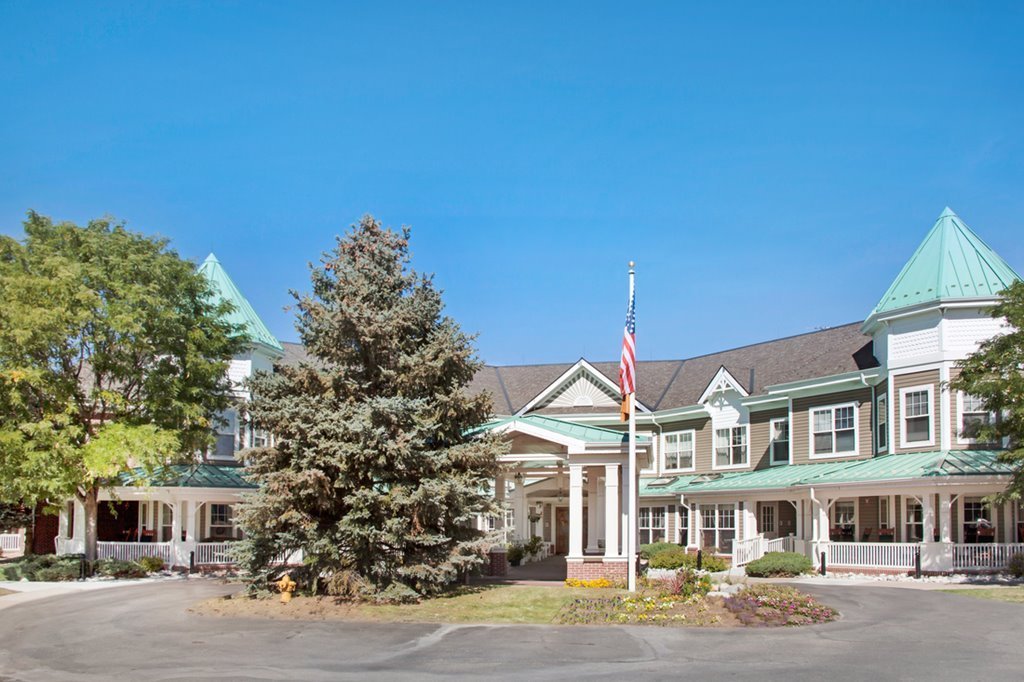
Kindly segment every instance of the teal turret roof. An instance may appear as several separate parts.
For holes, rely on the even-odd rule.
[[[216,295],[221,299],[230,302],[234,309],[228,317],[228,321],[241,327],[245,332],[251,341],[283,354],[284,350],[283,346],[269,330],[251,305],[228,275],[216,257],[211,253],[197,270],[206,277],[211,284]]]
[[[871,313],[869,320],[877,315],[919,304],[955,299],[992,298],[1021,277],[951,210],[947,207]]]

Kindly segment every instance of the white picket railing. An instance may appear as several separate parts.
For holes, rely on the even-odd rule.
[[[0,550],[4,553],[14,553],[23,551],[23,536],[19,533],[5,533],[0,535]]]
[[[796,538],[792,536],[779,537],[781,538],[770,539],[765,541],[765,553],[774,552],[794,552],[796,548]]]
[[[146,556],[152,556],[161,558],[169,565],[173,563],[173,548],[171,542],[155,543],[123,542],[97,542],[97,552],[98,558],[103,559],[111,558],[126,561],[136,561]]]
[[[986,543],[971,544],[967,543],[955,543],[953,547],[953,564],[954,570],[974,569],[1001,569],[1006,567],[1011,556],[1015,554],[1024,552],[1024,543],[1012,543],[1008,544]]]
[[[765,552],[765,540],[763,535],[759,535],[743,540],[737,540],[733,541],[733,548],[732,565],[737,567],[745,565],[762,557]]]
[[[233,564],[235,561],[230,552],[233,543],[229,542],[203,542],[195,544],[195,565],[226,565]]]
[[[854,567],[891,568],[913,568],[920,547],[919,543],[868,543],[846,542],[830,542],[827,546],[828,550],[827,559],[831,566]]]

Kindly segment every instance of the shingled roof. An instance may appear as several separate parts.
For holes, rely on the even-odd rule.
[[[879,366],[872,349],[872,340],[860,331],[860,322],[685,359],[657,361],[638,361],[637,366],[638,400],[652,410],[662,410],[694,405],[719,369],[724,366],[752,396],[762,393],[767,386],[839,374]],[[570,363],[509,366],[486,366],[477,373],[470,385],[470,392],[491,392],[497,414],[514,414],[576,363]],[[618,362],[593,362],[592,366],[613,381],[617,381]],[[574,411],[594,412],[594,409],[581,408]]]

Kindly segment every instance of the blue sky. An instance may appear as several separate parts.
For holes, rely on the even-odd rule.
[[[279,338],[295,341],[288,290],[308,288],[307,264],[364,212],[412,229],[415,267],[436,273],[452,315],[479,335],[480,356],[493,364],[616,359],[626,307],[626,261],[638,261],[637,335],[640,359],[689,356],[863,319],[947,204],[1019,271],[1024,271],[1024,5],[993,3],[731,3],[727,10],[690,4],[498,3],[5,3],[0,4],[0,231],[17,235],[26,209],[77,222],[110,213],[137,230],[169,236],[182,255],[199,261],[213,250]]]

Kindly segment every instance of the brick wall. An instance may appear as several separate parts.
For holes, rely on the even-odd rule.
[[[582,562],[567,562],[567,579],[593,580],[603,578],[614,581],[627,581],[627,563],[623,561],[606,563],[601,561],[586,561]]]

